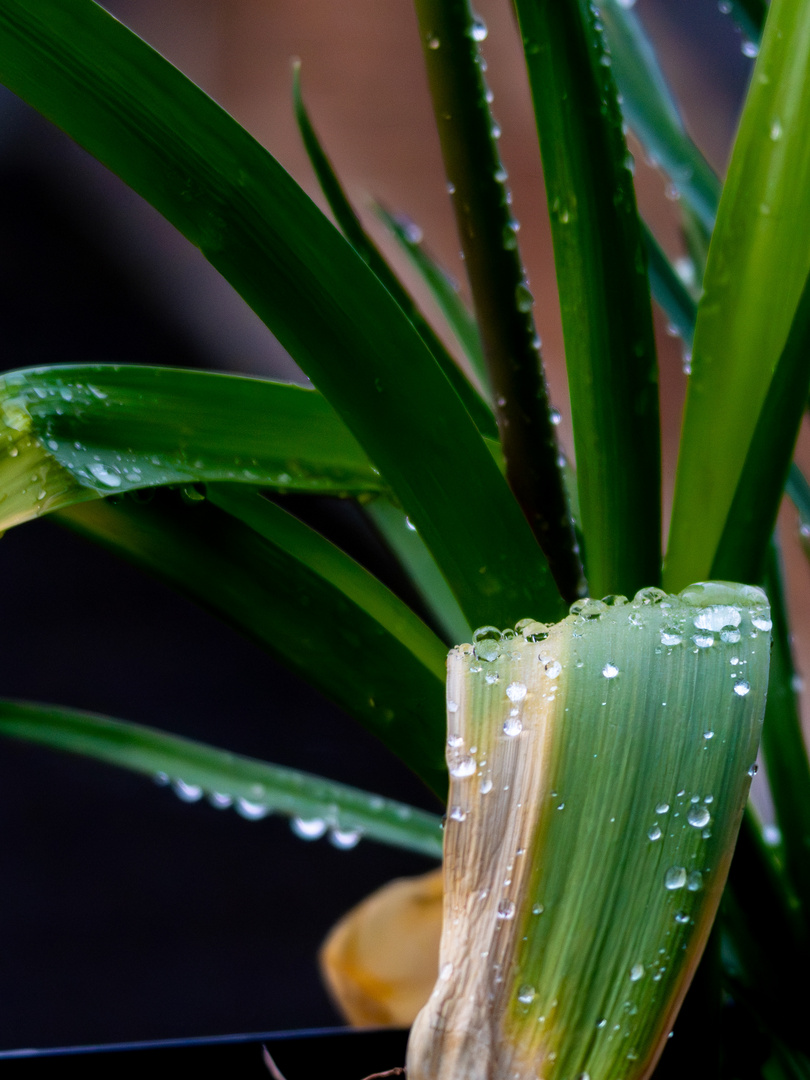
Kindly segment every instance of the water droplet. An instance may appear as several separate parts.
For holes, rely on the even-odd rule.
[[[513,682],[508,685],[506,689],[506,693],[509,700],[516,703],[524,700],[527,694],[527,689],[526,685],[520,682]]]
[[[689,874],[687,882],[687,889],[692,892],[696,892],[702,890],[703,882],[702,874],[698,871],[694,871]]]
[[[494,685],[500,681],[500,677],[499,673],[495,672],[493,673],[487,673],[485,677],[486,683],[490,685]]]
[[[705,634],[696,634],[691,639],[697,648],[701,649],[711,647],[714,643],[715,638],[711,635]]]
[[[328,839],[332,846],[340,850],[350,850],[357,846],[360,841],[362,834],[360,829],[342,829],[335,827],[330,830]]]
[[[775,142],[782,138],[783,131],[782,126],[779,120],[777,119],[772,122],[769,133],[770,139]]]
[[[667,890],[672,891],[681,889],[687,884],[687,870],[683,867],[677,866],[673,866],[666,871],[664,879],[664,885]]]
[[[518,311],[525,313],[530,312],[535,303],[533,295],[525,283],[519,283],[515,290],[515,301]]]
[[[634,598],[634,603],[638,605],[656,605],[661,603],[667,599],[667,594],[662,590],[655,587],[648,587],[638,591]]]
[[[735,694],[742,697],[747,695],[750,690],[750,685],[746,680],[742,679],[735,682],[733,687]]]
[[[661,828],[657,825],[653,825],[648,831],[648,836],[651,841],[656,841],[661,838],[662,834]]]
[[[483,19],[479,16],[475,14],[471,27],[471,36],[475,42],[483,42],[488,37],[488,29]]]
[[[458,710],[458,705],[455,701],[449,700],[447,703],[447,713],[456,713]]]
[[[601,618],[608,610],[608,605],[600,600],[586,598],[574,602],[569,609],[569,614],[588,620],[593,620]]]
[[[723,630],[720,635],[722,643],[731,644],[737,643],[740,641],[741,635],[739,630],[733,629],[735,630]]]
[[[693,621],[696,629],[717,632],[729,627],[738,627],[741,621],[741,612],[736,608],[729,605],[714,605],[700,611]]]
[[[631,969],[629,977],[632,982],[638,981],[643,977],[645,970],[643,964],[637,962]]]
[[[508,920],[513,918],[515,913],[515,903],[510,899],[502,899],[499,904],[497,910],[497,918],[503,920]]]
[[[759,52],[759,47],[757,43],[748,39],[743,39],[741,46],[741,50],[744,56],[751,58],[755,58]]]
[[[718,9],[721,14],[730,14],[733,8],[731,0],[719,0],[718,5]]]
[[[714,736],[714,731],[708,730],[703,733],[703,738],[706,740],[711,740]]]
[[[710,818],[710,814],[708,810],[705,806],[697,805],[692,805],[687,814],[687,819],[689,824],[697,828],[702,828],[709,824]]]
[[[769,618],[761,616],[754,616],[752,619],[752,624],[757,629],[766,632],[772,630],[772,622]]]
[[[439,49],[441,43],[439,38],[435,36],[431,36],[427,42],[428,48],[431,50],[435,50]]]
[[[534,999],[536,995],[536,992],[534,987],[528,984],[525,984],[518,989],[517,1000],[524,1004],[530,1004]]]
[[[669,628],[667,629],[662,629],[660,633],[660,638],[662,645],[669,647],[674,647],[682,642],[682,638],[678,632],[675,629]]]
[[[539,915],[543,913],[545,909],[543,903],[536,903],[532,908],[532,915]]]
[[[750,767],[747,771],[749,776],[753,778],[758,771],[759,766],[755,761]]]
[[[490,129],[490,132],[493,138],[497,140],[501,137],[502,131],[500,126],[498,122],[493,119]]]
[[[226,793],[212,792],[208,796],[208,801],[213,808],[220,809],[224,809],[233,805],[233,800],[232,796]]]
[[[235,806],[236,811],[241,817],[251,821],[260,820],[269,815],[271,811],[267,805],[242,798],[237,798]]]
[[[562,673],[562,666],[560,662],[555,660],[553,660],[546,663],[544,667],[545,675],[551,679],[555,679]]]
[[[552,408],[549,413],[549,418],[552,425],[556,426],[560,424],[561,420],[561,413],[556,408]]]
[[[495,626],[485,626],[480,628],[473,633],[473,642],[477,658],[491,663],[500,655],[501,633]]]
[[[101,462],[89,464],[89,472],[102,484],[108,487],[118,487],[121,483],[121,478],[119,474],[106,468]]]
[[[455,805],[451,807],[449,816],[453,821],[461,822],[466,821],[467,813],[461,806]]]
[[[201,799],[203,795],[203,788],[199,785],[187,783],[181,779],[177,779],[172,782],[172,789],[177,796],[183,801],[188,803],[195,802]]]
[[[487,777],[482,780],[480,786],[480,791],[482,795],[488,794],[492,790],[493,784],[491,777]]]
[[[162,771],[158,771],[153,777],[153,782],[159,786],[167,786],[170,782],[170,778],[168,774]]]
[[[310,840],[315,840],[321,838],[325,833],[327,829],[327,824],[324,820],[319,818],[311,819],[306,819],[299,817],[294,817],[290,823],[292,831],[298,836],[303,839]]]
[[[451,776],[458,778],[465,778],[473,775],[476,770],[476,765],[474,760],[470,755],[462,758],[449,769]]]
[[[655,807],[655,814],[664,814],[668,812],[670,807],[668,803],[663,801],[658,803]]]
[[[619,6],[623,8],[628,9],[633,8],[637,0],[617,0]]]
[[[519,717],[515,716],[510,716],[503,725],[503,731],[505,735],[512,737],[519,735],[523,729],[523,724]]]
[[[448,194],[453,195],[456,190],[456,185],[449,180],[446,184],[446,189]]]
[[[619,673],[619,669],[613,662],[607,662],[602,669],[602,675],[608,679],[614,679]]]
[[[463,737],[459,734],[455,733],[451,733],[447,739],[447,745],[451,748],[457,748],[463,744]]]

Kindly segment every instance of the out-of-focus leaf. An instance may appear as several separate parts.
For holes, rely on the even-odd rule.
[[[81,755],[154,777],[159,783],[171,784],[178,797],[192,803],[206,796],[213,806],[223,809],[232,806],[247,820],[258,820],[275,811],[299,820],[294,826],[301,836],[315,838],[330,829],[338,844],[350,845],[357,835],[440,859],[442,850],[440,818],[419,809],[304,772],[256,760],[141,725],[54,706],[0,700],[0,735],[41,744],[53,749]]]
[[[292,554],[208,501],[189,504],[171,493],[159,493],[146,505],[127,496],[113,503],[108,500],[82,503],[57,511],[58,518],[80,532],[108,546],[167,581],[257,641],[370,730],[442,797],[445,790],[443,692],[444,649],[437,640],[433,658],[428,666],[345,591]]]

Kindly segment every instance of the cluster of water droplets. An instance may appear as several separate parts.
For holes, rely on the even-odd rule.
[[[207,790],[200,784],[188,782],[178,777],[172,777],[163,771],[154,775],[154,782],[160,786],[169,787],[180,800],[187,803],[196,803],[205,799],[213,808],[221,810],[232,808],[239,816],[248,821],[263,820],[280,809],[268,796],[265,788],[260,784],[253,785],[250,790],[250,798],[242,795],[236,796],[225,791]],[[305,818],[300,816],[290,816],[290,827],[294,834],[303,840],[316,840],[326,836],[332,845],[341,850],[353,849],[360,842],[363,834],[361,829],[341,824],[337,806],[332,806],[324,817]]]

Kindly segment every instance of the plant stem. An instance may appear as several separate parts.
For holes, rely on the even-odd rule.
[[[531,310],[533,306],[518,248],[516,232],[518,227],[511,214],[505,173],[497,149],[497,129],[489,109],[478,44],[487,31],[473,15],[468,0],[415,0],[436,122],[466,268],[496,402],[496,414],[506,462],[507,479],[548,561],[563,598],[571,601],[583,592],[582,570],[559,463],[560,451],[552,422],[537,335]]]

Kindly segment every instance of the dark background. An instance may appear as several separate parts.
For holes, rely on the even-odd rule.
[[[0,1048],[38,1047],[318,1026],[339,1022],[320,985],[313,959],[317,946],[338,915],[380,883],[430,868],[426,860],[366,842],[347,852],[295,838],[282,818],[251,823],[203,804],[184,805],[165,789],[111,768],[6,741],[0,744]],[[362,730],[236,633],[161,585],[45,520],[9,531],[0,544],[2,696],[59,703],[158,726],[241,752],[336,778],[436,809],[417,781]],[[293,364],[208,266],[149,209],[4,90],[0,95],[0,323],[4,369],[56,362],[146,362],[296,378]],[[417,43],[408,39],[409,4],[393,3],[375,16],[364,2],[353,26],[349,5],[232,2],[109,4],[194,75],[242,119],[281,116],[279,141],[256,131],[312,191],[292,128],[287,57],[301,52],[328,142],[363,176],[365,188],[417,214],[444,260],[451,265],[456,255],[433,144],[418,123],[412,136],[386,109],[426,119]],[[671,75],[687,97],[712,87],[717,109],[694,110],[697,129],[720,166],[750,64],[739,55],[739,37],[711,0],[639,0],[638,9],[662,38]],[[317,511],[349,548],[375,566],[375,543],[343,507],[327,504]],[[404,66],[410,82],[372,100],[357,81],[365,33],[372,76]],[[552,288],[543,329],[552,387],[565,397]],[[514,151],[516,201],[522,184],[537,183],[537,163],[519,168],[526,151],[505,125],[504,152]],[[536,279],[548,274],[542,220],[525,256]],[[267,68],[282,88],[276,98],[261,100],[249,72]],[[351,61],[344,79],[333,9],[339,8]],[[498,53],[498,3],[480,4],[493,30],[488,48]],[[426,177],[424,191],[413,189],[412,159]],[[509,119],[510,86],[496,89],[506,101],[499,119]],[[408,149],[408,138],[428,138],[423,154]],[[673,213],[657,193],[664,232]],[[641,167],[639,187],[663,183]],[[378,42],[391,38],[399,47],[382,54]],[[254,50],[239,55],[235,40]],[[358,116],[357,99],[372,112]]]

